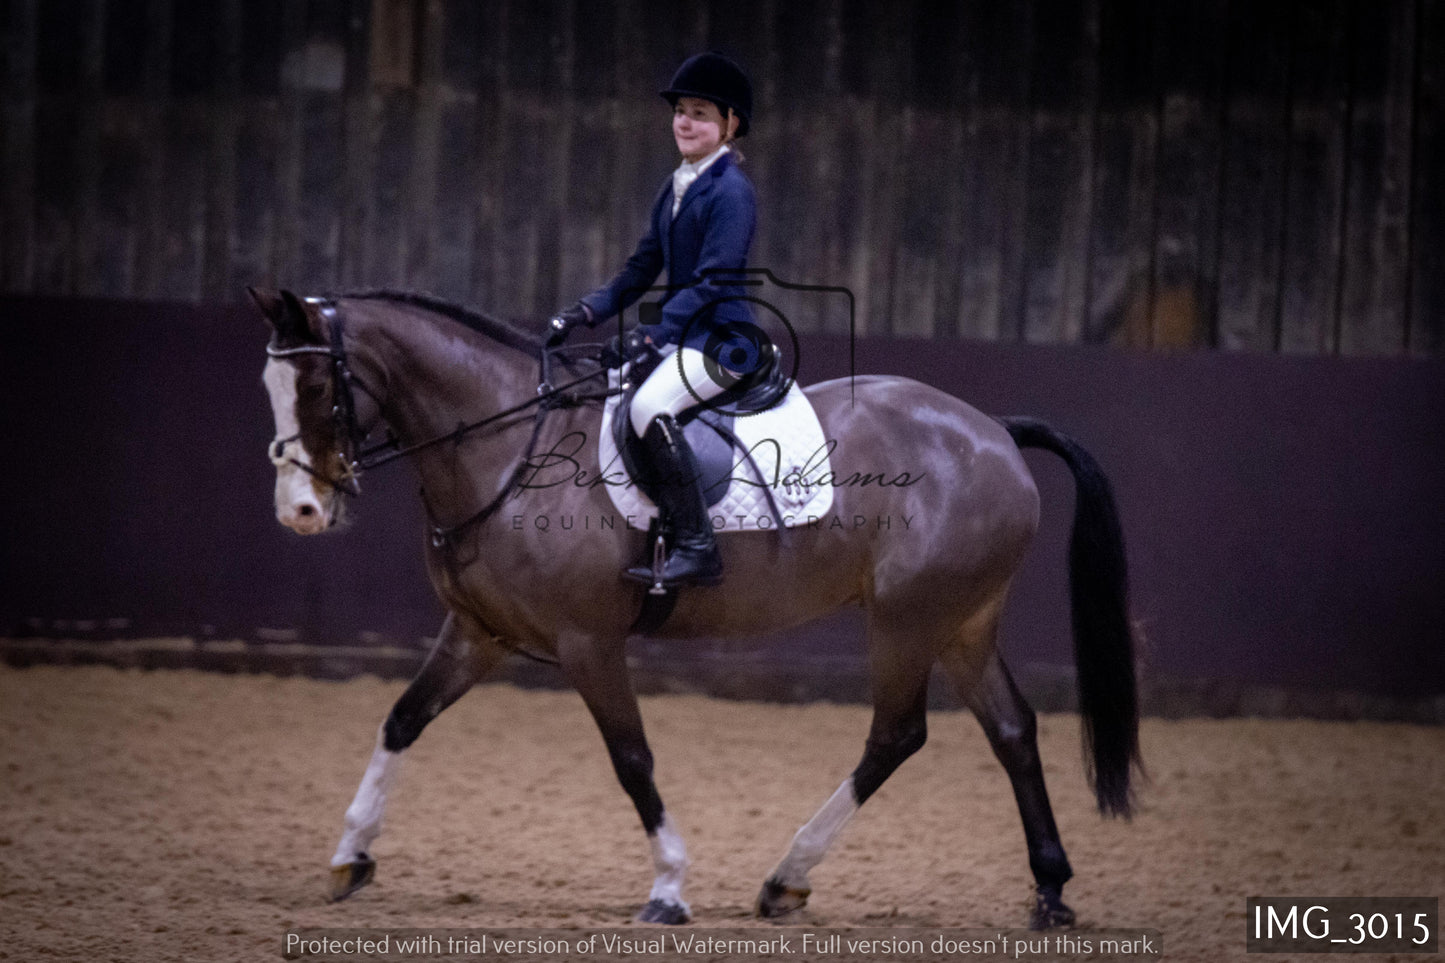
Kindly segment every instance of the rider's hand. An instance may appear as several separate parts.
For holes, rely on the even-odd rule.
[[[546,342],[546,347],[553,348],[560,346],[566,339],[572,329],[579,326],[590,326],[593,318],[591,310],[580,301],[558,313],[549,323],[549,335]]]

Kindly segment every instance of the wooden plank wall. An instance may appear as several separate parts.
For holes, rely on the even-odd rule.
[[[712,0],[700,3],[476,0],[0,0],[0,291],[135,298],[235,300],[248,282],[317,291],[386,286],[423,289],[515,316],[539,318],[607,279],[631,250],[656,191],[675,161],[659,89],[688,52],[718,47],[750,67],[758,89],[755,134],[742,143],[762,207],[753,260],[788,281],[849,286],[862,333],[1327,354],[1440,356],[1445,350],[1445,0],[1021,0],[872,4],[854,0]],[[791,317],[803,330],[845,330],[836,308],[802,309]]]

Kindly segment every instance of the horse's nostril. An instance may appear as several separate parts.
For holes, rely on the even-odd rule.
[[[309,517],[315,514],[316,510],[314,506],[308,504],[300,506],[297,513],[302,517]]]

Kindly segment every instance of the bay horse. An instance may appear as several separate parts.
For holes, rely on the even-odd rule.
[[[429,577],[449,613],[424,664],[383,722],[332,861],[332,899],[343,899],[373,879],[376,863],[370,854],[402,756],[428,723],[512,653],[553,661],[586,703],[650,842],[656,878],[638,920],[676,925],[692,918],[683,891],[687,849],[653,782],[653,761],[623,653],[647,587],[624,582],[619,573],[644,553],[647,534],[631,526],[573,525],[567,546],[498,510],[504,499],[528,499],[533,513],[599,519],[614,510],[599,484],[518,486],[534,455],[579,432],[596,437],[599,405],[558,406],[539,393],[540,341],[480,312],[424,295],[382,291],[318,299],[253,289],[251,294],[273,329],[264,376],[275,420],[276,512],[279,522],[304,535],[332,528],[357,490],[356,471],[380,461],[363,450],[370,431],[385,426],[396,456],[408,456],[418,472],[431,530],[424,546]],[[929,672],[938,662],[980,724],[1012,783],[1037,891],[1028,925],[1042,929],[1074,922],[1061,890],[1072,874],[1047,796],[1036,740],[1036,721],[996,650],[996,632],[1009,587],[1039,523],[1039,495],[1019,448],[1032,446],[1055,452],[1071,468],[1077,491],[1069,560],[1078,688],[1086,766],[1101,814],[1129,816],[1132,772],[1139,766],[1138,719],[1124,544],[1110,485],[1086,450],[1041,421],[993,418],[930,386],[901,377],[870,376],[819,382],[806,390],[833,450],[834,517],[912,519],[908,526],[810,524],[779,532],[742,532],[719,538],[726,574],[723,585],[683,590],[658,636],[723,638],[779,631],[853,604],[864,608],[873,715],[860,763],[803,827],[761,887],[755,909],[763,917],[781,917],[806,905],[810,875],[860,806],[925,742]]]

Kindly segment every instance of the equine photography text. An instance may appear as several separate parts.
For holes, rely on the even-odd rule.
[[[539,514],[512,514],[507,521],[512,531],[560,532],[625,530],[646,531],[648,519],[634,514],[603,513],[595,514]],[[816,530],[899,532],[914,531],[917,527],[917,515],[903,515],[801,516],[785,513],[781,516],[783,527]],[[771,515],[765,514],[754,517],[739,514],[731,516],[712,514],[710,518],[714,529],[721,530],[734,520],[738,523],[738,530],[772,531],[777,529],[777,523]]]

